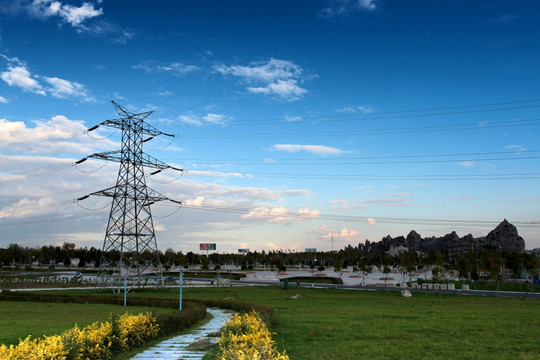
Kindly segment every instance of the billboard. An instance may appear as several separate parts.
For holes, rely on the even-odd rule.
[[[316,248],[307,248],[306,247],[305,252],[309,252],[314,253],[316,252]]]
[[[250,249],[246,248],[241,248],[243,249],[238,249],[238,253],[240,254],[244,254],[249,253]]]
[[[212,250],[216,250],[216,244],[214,243],[200,243],[200,250],[207,250],[205,251]]]

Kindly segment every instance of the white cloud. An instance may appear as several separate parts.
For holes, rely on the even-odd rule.
[[[93,101],[94,98],[90,96],[88,91],[85,86],[79,83],[55,77],[50,77],[31,74],[23,62],[16,58],[9,58],[2,55],[8,62],[8,69],[0,74],[0,78],[10,86],[19,87],[24,91],[46,96],[47,95],[63,99],[72,97],[79,98],[85,101]],[[44,80],[50,87],[43,86],[39,80]]]
[[[90,2],[83,2],[81,6],[77,7],[70,4],[64,4],[60,1],[46,0],[33,0],[32,2],[22,6],[31,15],[40,18],[48,18],[54,16],[59,16],[61,20],[69,24],[74,27],[80,27],[86,20],[103,15],[103,8],[96,9],[94,4]]]
[[[526,148],[524,146],[520,145],[509,145],[504,147],[504,149],[508,150],[512,150],[516,152],[521,152],[526,151]]]
[[[24,150],[26,152],[43,154],[55,152],[84,154],[91,153],[95,150],[95,146],[112,147],[116,145],[109,140],[104,140],[97,142],[89,137],[79,138],[74,138],[74,134],[83,134],[87,127],[81,121],[71,120],[64,116],[59,115],[53,117],[47,121],[35,121],[35,126],[31,128],[21,121],[16,121],[12,122],[5,119],[0,119],[0,147],[3,151],[10,152]]]
[[[78,26],[88,19],[99,16],[103,14],[103,9],[94,9],[94,4],[84,2],[80,7],[76,7],[68,4],[66,5],[59,5],[59,15],[67,22],[76,27]],[[54,3],[59,3],[55,1]]]
[[[196,126],[225,125],[232,120],[231,116],[224,114],[210,113],[205,114],[207,115],[201,116],[203,117],[191,114],[186,114],[178,116],[177,119],[184,123],[184,124]]]
[[[254,62],[247,66],[235,65],[228,66],[223,64],[214,66],[215,71],[224,75],[231,75],[243,79],[247,84],[256,86],[248,86],[247,89],[250,93],[269,95],[292,101],[300,99],[308,91],[298,85],[303,76],[303,69],[299,66],[290,61],[271,58],[266,62]]]
[[[147,61],[140,64],[136,65],[131,68],[136,69],[141,69],[147,72],[153,72],[157,71],[162,72],[167,72],[172,74],[176,76],[183,76],[190,73],[196,72],[200,70],[200,68],[194,65],[188,65],[178,62],[173,62],[166,64],[155,64],[151,61]]]
[[[241,66],[235,65],[231,66],[221,65],[216,66],[215,70],[225,75],[232,75],[244,78],[249,81],[260,81],[270,83],[281,79],[298,78],[302,73],[302,69],[297,65],[290,61],[271,58],[267,63],[261,62],[254,62],[249,65],[251,66]]]
[[[340,230],[338,229],[329,229],[327,225],[321,225],[317,230],[311,230],[312,233],[316,233],[322,239],[329,240],[333,238],[334,240],[338,240],[346,242],[355,242],[359,240],[360,234],[360,230],[344,228]]]
[[[277,151],[293,152],[297,152],[304,151],[312,154],[319,155],[338,155],[344,153],[344,151],[340,149],[323,145],[311,145],[289,144],[277,144],[272,148]]]
[[[226,115],[222,114],[208,113],[208,114],[203,117],[203,118],[207,124],[214,125],[222,125],[226,124],[229,117]]]
[[[0,95],[0,103],[4,103],[6,104],[10,102],[4,97]]]
[[[270,83],[265,87],[248,87],[248,91],[255,93],[260,93],[265,94],[276,95],[283,98],[289,98],[290,100],[294,100],[298,99],[308,91],[297,85],[297,80],[291,79],[287,80],[278,80],[274,83]]]
[[[217,171],[206,171],[192,170],[188,170],[187,172],[186,170],[186,175],[197,175],[204,176],[225,177],[243,177],[246,176],[242,174],[237,172],[233,173],[229,173]]]
[[[474,167],[477,164],[473,161],[464,161],[459,164],[461,167],[468,168]]]
[[[42,95],[46,95],[46,93],[42,87],[36,79],[29,72],[24,65],[12,65],[10,64],[7,71],[1,73],[0,78],[10,86],[19,87],[25,91],[34,93]]]
[[[244,198],[253,200],[276,201],[281,201],[284,197],[297,196],[301,196],[306,197],[312,194],[309,190],[273,190],[265,188],[248,187],[244,187],[230,186],[222,192],[222,196],[230,197],[235,198]]]
[[[269,223],[277,223],[286,224],[294,222],[300,223],[304,223],[310,220],[318,218],[320,214],[320,210],[312,210],[308,208],[299,209],[295,212],[291,212],[288,208],[281,206],[272,207],[264,205],[262,206],[258,206],[252,209],[246,214],[242,215],[241,219],[248,220],[248,219],[255,220],[263,220]]]
[[[354,113],[369,114],[373,112],[372,108],[368,106],[351,106],[349,105],[339,109],[336,109],[337,112],[346,113]]]
[[[202,120],[198,118],[193,115],[188,115],[181,115],[177,117],[177,119],[184,123],[189,125],[202,126],[203,124]]]
[[[266,220],[270,223],[279,223],[290,222],[293,220],[289,217],[291,216],[288,209],[282,206],[274,207],[263,206],[259,206],[250,210],[248,214],[242,215],[241,218],[245,220],[250,219],[262,219]]]
[[[77,6],[67,3],[67,1],[49,0],[17,0],[12,2],[9,6],[0,7],[0,13],[4,12],[13,15],[27,14],[31,17],[44,20],[55,19],[59,21],[59,25],[68,24],[78,32],[97,36],[108,37],[110,41],[124,43],[135,35],[134,34],[109,21],[102,19],[104,12],[99,6],[103,0],[83,1],[81,5]]]
[[[91,101],[95,99],[88,95],[88,92],[85,87],[81,84],[56,77],[44,77],[45,80],[51,87],[47,89],[50,94],[55,97],[59,98],[78,97],[83,99],[86,101]]]
[[[326,19],[341,18],[345,18],[351,15],[351,13],[358,11],[373,11],[377,9],[377,0],[330,0],[328,7],[324,8],[319,13],[319,17]]]
[[[303,119],[301,116],[285,116],[285,118],[284,119],[289,122],[295,122],[299,121]]]

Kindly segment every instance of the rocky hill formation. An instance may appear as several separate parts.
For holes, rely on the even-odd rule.
[[[517,252],[525,252],[525,241],[518,233],[517,228],[505,219],[485,237],[474,238],[471,234],[460,237],[455,232],[439,237],[422,238],[417,232],[413,230],[405,237],[401,236],[393,238],[389,235],[385,237],[379,242],[372,242],[366,241],[365,244],[360,244],[359,247],[366,251],[379,254],[385,252],[394,255],[401,251],[407,250],[425,252],[440,252],[447,255],[451,259],[457,259],[463,254],[471,252],[483,252],[487,251],[508,252],[516,251]]]

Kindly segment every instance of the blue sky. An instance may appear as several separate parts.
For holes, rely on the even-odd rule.
[[[146,120],[164,132],[177,135],[173,141],[161,136],[145,144],[145,152],[185,171],[182,177],[170,170],[146,178],[148,186],[186,205],[178,209],[167,203],[157,204],[152,208],[159,248],[198,252],[200,242],[215,242],[219,251],[288,249],[298,251],[310,248],[329,250],[415,231],[426,237],[443,235],[454,230],[460,235],[484,236],[505,218],[516,225],[528,248],[540,247],[539,182],[540,68],[540,5],[535,1],[401,1],[379,0],[230,1],[87,1],[3,0],[0,11],[0,247],[16,242],[29,247],[70,241],[82,246],[102,246],[109,211],[107,198],[94,197],[76,203],[72,200],[115,184],[118,164],[92,160],[73,167],[74,162],[92,153],[118,149],[120,134],[104,127],[87,134],[84,130],[116,116],[111,99],[133,112],[154,111]]]

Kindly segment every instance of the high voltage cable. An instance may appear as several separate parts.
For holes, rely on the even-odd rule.
[[[364,117],[357,119],[345,119],[323,120],[344,117],[350,117],[354,116],[358,117],[358,114],[349,114],[329,115],[302,117],[302,119],[323,119],[319,122],[334,121],[371,120],[394,118],[398,118],[401,116],[391,117],[373,117],[373,115],[378,115],[395,114],[428,111],[448,110],[457,109],[464,109],[478,107],[496,106],[536,102],[540,102],[540,99],[531,99],[529,100],[522,100],[507,102],[501,102],[481,104],[429,108],[410,110],[402,110],[379,112],[367,114],[372,117]],[[522,109],[540,107],[540,105],[529,105],[527,106],[519,106],[503,108],[470,110],[458,112],[437,113],[425,114],[413,114],[400,117],[431,116],[448,115],[468,113],[499,111]],[[260,125],[267,121],[286,121],[284,124],[298,124],[300,122],[288,121],[286,117],[281,118],[276,118],[256,120],[237,121],[231,125],[246,123],[249,121],[255,121],[254,125]],[[44,143],[53,143],[68,140],[78,136],[83,135],[88,133],[88,129],[81,132],[74,133],[66,137],[52,140],[44,141]],[[11,156],[18,153],[34,150],[42,146],[41,144],[18,151],[7,154],[0,155],[0,157],[5,156]],[[176,124],[165,126],[178,126]],[[275,124],[274,122],[270,122],[267,124]]]
[[[272,161],[242,162],[238,165],[271,166],[319,166],[323,163],[325,166],[332,165],[377,165],[400,164],[445,163],[471,161],[500,161],[523,160],[532,160],[539,159],[540,156],[493,157],[481,158],[471,158],[427,160],[422,158],[431,157],[468,156],[478,155],[501,154],[530,153],[538,153],[540,150],[523,150],[525,151],[501,152],[486,152],[480,153],[417,155],[389,156],[373,157],[356,157],[325,159],[279,159]],[[57,164],[51,165],[41,168],[33,169],[17,172],[21,176],[15,176],[11,179],[0,181],[0,186],[6,185],[32,178],[50,174],[74,166],[75,162],[68,164]],[[425,175],[432,177],[442,176],[463,177],[485,176],[487,178],[494,176],[500,176],[493,179],[513,179],[517,177],[527,176],[527,179],[536,179],[539,173],[526,173],[524,174],[516,173],[514,174],[506,174],[460,175],[451,174],[445,175]],[[248,173],[251,175],[256,175],[266,177],[297,177],[301,178],[312,177],[316,177],[308,174],[292,174],[282,173],[278,174]],[[212,161],[205,161],[199,160],[199,163],[211,164],[220,163],[231,163],[231,161],[248,161],[248,159],[220,159]],[[421,160],[355,161],[356,160],[383,159],[410,159],[421,158]],[[333,178],[348,176],[349,175],[333,175]],[[401,176],[392,176],[388,178],[396,179]],[[186,169],[186,174],[189,175],[189,169]],[[362,175],[350,175],[359,177]],[[380,178],[378,175],[372,178]],[[405,179],[411,178],[408,175]]]
[[[312,220],[342,221],[351,222],[357,222],[366,223],[373,220],[379,223],[404,224],[429,225],[438,226],[468,226],[481,227],[497,225],[500,221],[470,220],[440,219],[404,218],[382,217],[360,216],[338,215],[321,214],[315,215],[291,214],[273,214],[267,211],[253,209],[229,207],[205,205],[196,205],[185,203],[183,209],[188,209],[212,211],[241,214],[250,214],[262,217],[270,217]],[[540,228],[540,224],[528,222],[514,222],[514,224],[531,228]],[[163,206],[171,206],[169,205],[163,204]]]
[[[18,182],[24,180],[45,175],[71,167],[74,164],[70,163],[71,164],[65,165],[66,164],[50,166],[48,167],[35,169],[35,170],[27,175],[16,177],[6,180],[0,182],[0,186],[6,185]]]
[[[276,174],[254,173],[248,173],[249,176],[265,178],[275,178],[323,180],[325,181],[332,180],[359,181],[359,180],[384,181],[392,180],[395,181],[471,181],[488,180],[492,181],[499,180],[536,180],[540,179],[540,173],[521,173],[499,174],[481,174],[463,175],[441,174],[413,175],[376,175],[372,174],[368,175],[329,175],[295,174]]]
[[[267,161],[270,163],[274,161],[313,161],[328,162],[336,160],[359,160],[382,159],[420,158],[433,157],[469,156],[490,155],[499,155],[529,153],[540,153],[540,150],[513,150],[511,151],[502,151],[482,152],[460,153],[434,154],[406,155],[371,156],[349,157],[337,157],[317,159],[309,158],[297,158],[275,159],[271,159],[272,161]],[[238,158],[234,159],[230,158],[224,159],[218,159],[188,158],[183,161],[190,161],[200,163],[220,163],[232,161],[238,162],[247,161],[251,162],[266,161],[265,159],[243,158]]]
[[[97,188],[101,188],[108,184],[101,184],[97,185],[94,185],[74,190],[69,190],[60,192],[52,193],[47,196],[36,196],[20,198],[13,199],[2,201],[1,200],[0,205],[6,204],[10,203],[11,204],[17,203],[18,201],[25,200],[37,200],[51,198],[57,198],[58,196],[65,195],[73,195],[73,193],[80,192],[87,192],[90,190]]]
[[[481,124],[477,123],[471,123],[447,125],[440,125],[400,128],[370,129],[355,131],[326,131],[322,132],[272,133],[252,133],[229,135],[189,135],[190,138],[262,138],[285,137],[317,137],[322,136],[326,137],[333,136],[350,136],[373,135],[400,134],[425,133],[428,132],[454,131],[475,130],[501,128],[514,127],[533,126],[540,125],[540,118],[531,119],[489,122]],[[178,133],[176,137],[182,137]]]
[[[495,226],[501,221],[471,220],[443,219],[409,218],[381,217],[361,216],[319,214],[315,215],[293,214],[273,214],[268,211],[257,210],[244,208],[204,205],[197,205],[185,203],[181,207],[185,209],[240,214],[251,214],[265,218],[284,218],[308,220],[318,220],[348,222],[367,223],[374,220],[376,223],[391,224],[409,224],[414,225],[437,226],[479,227]],[[69,215],[64,217],[8,222],[2,222],[2,226],[15,226],[36,224],[62,221],[89,217]],[[513,221],[513,224],[530,229],[540,229],[540,224],[533,222],[524,221],[520,222]],[[178,207],[180,206],[163,203],[159,203],[160,206]],[[66,204],[73,201],[69,201],[50,205],[58,206]]]
[[[405,164],[428,163],[447,163],[452,162],[475,161],[497,161],[520,160],[524,160],[539,159],[540,156],[521,156],[523,157],[503,158],[479,158],[461,159],[417,160],[393,161],[364,162],[360,161],[353,161],[345,162],[335,161],[329,164],[324,165],[371,165],[394,164]],[[243,163],[240,165],[279,165],[277,166],[286,165],[292,165],[296,166],[301,165],[308,165],[317,166],[322,165],[317,163],[301,163],[287,162],[283,163],[277,162],[257,162],[255,163]]]
[[[349,118],[349,119],[342,119],[337,121],[365,120],[384,119],[384,117],[372,117],[376,115],[382,115],[419,112],[464,109],[479,107],[496,106],[518,104],[536,102],[540,102],[540,99],[531,99],[529,100],[522,100],[506,102],[500,102],[471,105],[464,105],[444,107],[437,107],[418,109],[401,110],[378,112],[372,112],[364,114],[360,114],[356,113],[350,114],[320,115],[316,116],[304,116],[300,118],[304,120],[328,119],[323,121],[327,122],[337,118]],[[298,124],[298,121],[292,121],[287,117],[281,117],[277,118],[256,119],[246,120],[238,120],[233,123],[227,125],[260,125],[281,123],[285,120],[285,124]],[[540,107],[540,105],[529,105],[525,106],[519,106],[491,109],[481,109],[457,112],[438,113],[403,116],[402,117],[449,115],[469,113],[474,113],[486,111],[499,111],[523,109]],[[170,124],[165,126],[176,126],[176,124]],[[362,116],[357,119],[350,119],[352,117],[358,117]],[[399,118],[399,116],[386,118]],[[365,116],[371,116],[371,118]]]
[[[454,115],[472,113],[501,111],[534,108],[540,107],[540,105],[532,105],[530,106],[512,107],[506,108],[486,109],[470,110],[450,112],[440,113],[416,114],[388,116],[374,116],[370,112],[370,117],[350,118],[341,119],[339,118],[326,119],[326,117],[322,117],[322,119],[315,121],[315,123],[330,122],[334,123],[336,122],[357,121],[382,120],[421,117],[431,117],[447,115]],[[260,124],[269,125],[282,124],[284,119],[280,121],[272,122],[251,122],[253,123],[245,122],[236,121],[227,125],[240,125],[244,126],[257,125],[262,125]],[[287,123],[299,124],[299,122],[289,121]],[[358,114],[354,115],[358,117]]]
[[[46,140],[42,142],[39,143],[39,145],[32,146],[21,150],[16,151],[6,154],[1,154],[0,157],[11,157],[21,153],[29,152],[43,147],[43,144],[51,144],[63,141],[69,140],[87,133],[87,130],[84,131],[72,134],[67,137],[63,138],[59,138],[52,140]]]

